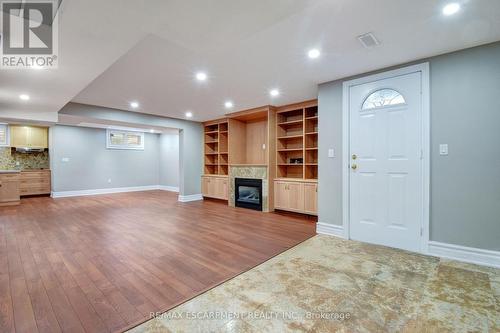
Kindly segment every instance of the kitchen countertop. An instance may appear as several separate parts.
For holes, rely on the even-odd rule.
[[[0,174],[5,174],[16,173],[20,173],[20,170],[0,170]]]

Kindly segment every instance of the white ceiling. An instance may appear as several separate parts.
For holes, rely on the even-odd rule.
[[[317,94],[317,84],[363,72],[460,49],[500,40],[500,0],[455,0],[462,3],[462,11],[451,17],[444,17],[440,11],[447,1],[433,0],[364,0],[260,0],[256,1],[234,0],[100,0],[65,0],[61,9],[59,70],[49,71],[1,71],[0,76],[0,116],[50,117],[69,101],[129,110],[129,102],[136,99],[140,104],[139,112],[182,118],[187,110],[193,111],[194,120],[205,120],[223,115],[226,111],[223,106],[225,100],[229,99],[235,102],[235,111],[267,104],[279,105],[315,98]],[[375,49],[364,49],[355,36],[372,31],[383,44]],[[321,58],[312,61],[306,57],[307,49],[317,46],[322,52]],[[204,84],[196,81],[193,75],[199,70],[207,71],[209,78]],[[268,90],[277,87],[282,93],[280,97],[271,100]],[[18,94],[28,92],[33,97],[28,103],[19,101]]]

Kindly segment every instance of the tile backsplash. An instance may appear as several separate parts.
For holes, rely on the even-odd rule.
[[[48,151],[37,153],[31,153],[27,154],[15,152],[9,147],[0,147],[0,170],[9,170],[16,169],[20,170],[33,169],[49,169],[49,155]],[[16,165],[18,161],[20,165]]]

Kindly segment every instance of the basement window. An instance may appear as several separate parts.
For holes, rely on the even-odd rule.
[[[136,132],[116,130],[110,130],[108,129],[106,133],[107,135],[107,139],[106,148],[111,149],[123,149],[140,150],[144,150],[144,133],[140,132]]]
[[[6,124],[0,124],[0,146],[8,146],[9,144],[8,125]]]

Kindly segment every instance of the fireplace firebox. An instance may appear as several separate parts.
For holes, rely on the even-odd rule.
[[[247,208],[262,211],[262,179],[235,178],[235,206],[238,207]]]

